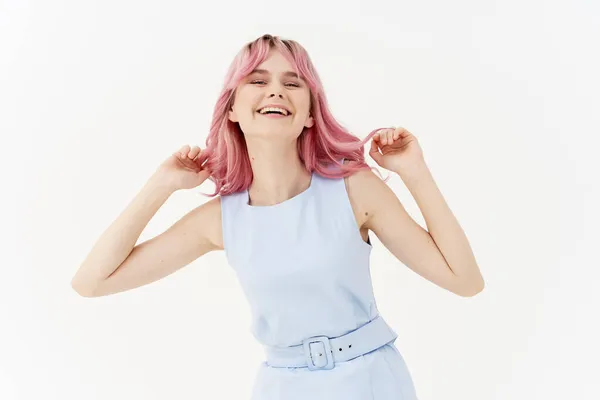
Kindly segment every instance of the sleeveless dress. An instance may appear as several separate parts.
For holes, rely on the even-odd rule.
[[[335,179],[326,178],[314,172],[308,189],[286,201],[270,206],[250,206],[247,190],[221,197],[223,240],[227,261],[234,270],[249,304],[252,318],[251,334],[264,346],[292,346],[301,344],[303,339],[314,336],[338,337],[356,329],[379,316],[373,291],[369,263],[371,245],[361,238],[343,178]],[[375,350],[346,362],[337,362],[333,369],[312,371],[305,367],[273,367],[265,361],[258,365],[250,400],[417,400],[416,393],[411,376],[402,356],[393,341]]]

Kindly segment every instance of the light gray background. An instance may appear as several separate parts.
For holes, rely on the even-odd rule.
[[[184,143],[204,145],[214,105],[228,64],[242,45],[266,32],[294,39],[306,46],[323,80],[334,116],[361,138],[378,126],[403,126],[418,137],[433,175],[471,242],[487,285],[483,293],[473,298],[461,298],[431,284],[401,265],[373,236],[372,272],[379,310],[400,335],[396,343],[408,363],[421,400],[600,399],[598,329],[598,208],[599,202],[597,141],[599,122],[598,4],[591,1],[344,1],[249,2],[135,1],[1,1],[0,5],[1,259],[0,292],[0,400],[74,399],[247,399],[263,351],[249,332],[249,311],[233,272],[222,253],[211,253],[160,282],[129,292],[98,299],[84,299],[70,289],[70,279],[100,234],[129,202],[161,161]],[[149,224],[141,240],[158,234],[186,212],[207,199],[197,193],[214,189],[209,182],[196,189],[175,194]],[[411,215],[425,224],[414,201],[397,175],[389,182]]]

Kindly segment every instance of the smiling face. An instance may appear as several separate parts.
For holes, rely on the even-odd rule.
[[[297,138],[305,127],[312,127],[314,123],[313,119],[310,115],[310,90],[306,83],[296,75],[293,67],[282,54],[275,50],[271,50],[266,60],[258,66],[255,70],[242,80],[236,89],[233,104],[228,117],[230,121],[238,123],[245,136],[259,136],[278,137],[286,139]],[[288,110],[282,114],[273,108],[262,110],[267,104]]]

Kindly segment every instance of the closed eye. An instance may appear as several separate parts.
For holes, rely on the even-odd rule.
[[[249,83],[253,84],[265,84],[267,83],[263,80],[254,80]],[[286,86],[299,87],[300,87],[300,85],[296,83],[292,82],[290,82],[285,84]]]

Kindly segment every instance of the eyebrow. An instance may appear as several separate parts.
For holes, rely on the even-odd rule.
[[[298,76],[298,74],[292,71],[285,71],[282,76],[296,78],[298,79],[302,79]],[[263,69],[255,69],[249,74],[256,74],[254,73],[261,74],[269,74],[271,73],[267,70]]]

